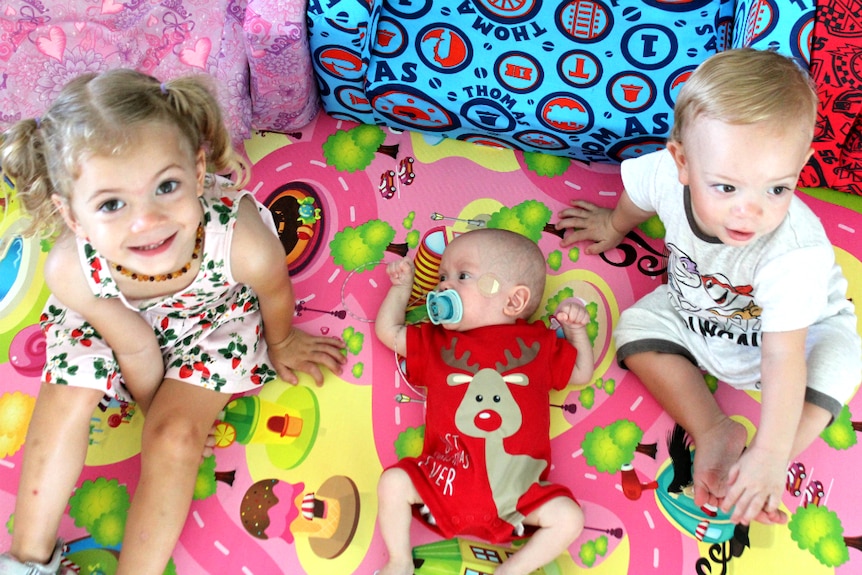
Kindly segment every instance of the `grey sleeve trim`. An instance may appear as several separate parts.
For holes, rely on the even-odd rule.
[[[646,339],[629,342],[617,349],[617,361],[619,366],[626,369],[625,360],[628,357],[635,354],[645,352],[654,352],[681,355],[690,361],[694,366],[699,365],[693,355],[684,347],[674,342],[656,338],[654,339]]]
[[[806,387],[805,398],[806,403],[812,404],[827,410],[832,416],[830,424],[836,419],[844,406],[839,401],[832,397],[812,388]]]

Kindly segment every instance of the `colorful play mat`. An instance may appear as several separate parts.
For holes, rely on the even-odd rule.
[[[553,226],[558,210],[576,197],[611,206],[621,191],[618,168],[590,168],[569,159],[487,147],[345,122],[322,115],[298,133],[256,133],[246,148],[254,167],[250,189],[274,213],[297,292],[296,324],[308,332],[338,335],[347,343],[347,366],[340,378],[329,374],[320,388],[304,375],[297,387],[275,380],[256,394],[232,397],[218,427],[218,450],[201,467],[192,510],[167,571],[184,575],[371,574],[384,563],[385,551],[376,523],[376,483],[382,469],[404,456],[418,454],[423,439],[423,395],[398,373],[396,357],[375,339],[372,320],[389,285],[384,263],[405,256],[413,258],[419,271],[414,291],[417,303],[434,282],[439,257],[452,237],[478,227],[505,227],[537,240],[548,261],[548,285],[538,317],[548,320],[553,302],[575,295],[588,303],[597,364],[593,383],[551,395],[553,465],[551,480],[569,485],[585,509],[587,527],[565,554],[542,570],[548,575],[583,573],[644,575],[797,573],[855,575],[862,572],[862,523],[857,486],[862,465],[858,440],[862,427],[862,400],[856,395],[833,426],[789,466],[783,507],[792,518],[787,526],[734,526],[724,513],[696,508],[684,488],[693,446],[634,377],[615,364],[612,328],[621,311],[664,280],[663,226],[654,219],[628,236],[622,246],[602,256],[587,256],[578,249],[561,249]],[[40,271],[49,245],[18,236],[23,221],[10,181],[0,196],[0,493],[0,549],[7,549],[26,431],[39,385],[45,350],[37,319],[47,294]],[[69,559],[84,573],[111,574],[115,569],[126,511],[137,484],[142,417],[134,405],[104,404],[92,414],[87,464],[60,528]],[[862,200],[845,194],[808,190],[800,196],[822,219],[851,287],[847,297],[862,303]],[[489,573],[517,549],[465,539],[441,540],[416,521],[412,526],[416,574]],[[732,390],[707,375],[722,406],[753,433],[758,422],[759,394]],[[421,305],[410,318],[421,319]]]

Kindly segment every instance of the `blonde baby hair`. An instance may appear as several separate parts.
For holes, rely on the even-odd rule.
[[[702,116],[731,124],[752,124],[762,122],[773,124],[798,125],[808,139],[813,137],[818,101],[812,82],[806,71],[792,59],[772,51],[749,48],[740,48],[720,52],[701,63],[682,87],[674,107],[674,123],[669,139],[682,143],[686,130],[697,117]]]
[[[208,171],[221,174],[234,174],[236,187],[243,187],[248,182],[249,170],[245,161],[233,147],[209,78],[204,75],[187,76],[163,83],[151,76],[129,69],[113,69],[100,74],[88,73],[77,77],[66,84],[55,101],[41,117],[18,121],[4,133],[0,146],[0,169],[15,181],[17,195],[32,221],[23,234],[50,237],[65,227],[51,199],[55,194],[68,200],[83,161],[94,155],[110,155],[121,153],[125,146],[140,144],[134,138],[135,126],[145,123],[161,122],[178,127],[192,155],[203,149],[206,155]]]

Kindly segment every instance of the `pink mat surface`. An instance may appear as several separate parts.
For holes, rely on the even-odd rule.
[[[170,566],[179,574],[372,574],[384,561],[384,549],[376,523],[376,485],[381,469],[421,446],[423,406],[421,393],[398,374],[394,355],[375,340],[372,320],[389,284],[382,264],[406,254],[433,274],[436,259],[453,236],[489,222],[504,222],[534,236],[548,259],[548,299],[568,290],[595,306],[595,383],[551,396],[553,461],[551,480],[569,485],[585,509],[587,528],[562,557],[544,569],[546,574],[608,574],[791,573],[853,575],[862,572],[862,515],[858,513],[862,401],[856,395],[828,438],[819,439],[791,465],[782,507],[793,517],[790,526],[735,528],[721,512],[714,516],[696,508],[688,497],[667,494],[674,469],[668,445],[673,423],[634,376],[615,365],[612,328],[620,312],[663,280],[663,245],[655,227],[637,231],[622,248],[599,258],[559,247],[559,237],[543,228],[570,199],[581,198],[611,206],[621,190],[617,169],[592,170],[570,162],[536,162],[514,152],[381,129],[362,132],[322,114],[300,132],[288,135],[256,134],[246,147],[254,166],[251,189],[277,216],[298,296],[296,324],[310,332],[340,335],[349,345],[347,369],[318,388],[306,375],[296,387],[277,380],[255,394],[235,398],[228,406],[221,429],[221,446],[201,470],[198,494]],[[3,186],[0,266],[0,480],[0,549],[6,549],[26,431],[44,360],[37,320],[47,294],[41,274],[46,246],[15,236],[19,210],[7,182]],[[87,464],[60,533],[81,573],[114,573],[121,521],[138,480],[141,414],[110,404],[93,415]],[[801,195],[823,221],[850,283],[849,297],[862,303],[861,199],[832,194],[808,193]],[[488,569],[457,540],[445,543],[414,521],[412,533],[416,556],[426,561],[415,573],[462,573],[464,568]],[[715,395],[723,407],[753,433],[759,418],[759,394],[735,391],[720,383]],[[512,550],[479,544],[487,557]],[[258,509],[262,496],[270,491],[272,506]],[[463,555],[443,568],[434,560]],[[82,505],[91,496],[98,506]]]

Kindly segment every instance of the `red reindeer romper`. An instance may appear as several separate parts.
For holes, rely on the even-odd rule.
[[[559,496],[574,498],[567,486],[547,483],[551,457],[549,391],[566,387],[577,356],[576,349],[541,322],[531,323],[520,321],[513,325],[490,326],[463,332],[453,332],[431,324],[409,327],[407,334],[407,374],[413,384],[427,389],[424,447],[420,457],[403,459],[394,465],[408,473],[433,518],[432,528],[448,539],[456,535],[471,535],[496,543],[509,541],[521,533],[521,519],[548,501]],[[450,374],[459,374],[458,381],[473,379],[469,382],[449,384]],[[519,360],[534,355],[529,362],[509,368]],[[460,405],[464,416],[455,418]],[[502,382],[502,375],[515,382]]]

